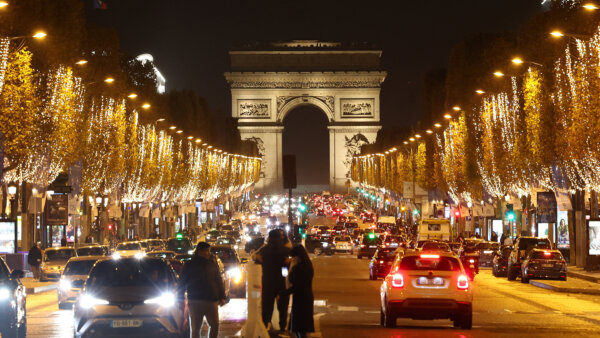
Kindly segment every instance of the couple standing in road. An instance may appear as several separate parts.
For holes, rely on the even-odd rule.
[[[314,273],[313,267],[307,252],[302,245],[296,245],[291,248],[287,245],[287,236],[278,230],[273,230],[268,233],[267,243],[254,254],[255,260],[262,265],[262,296],[261,303],[263,324],[270,329],[274,306],[276,300],[279,314],[279,323],[280,331],[285,331],[287,326],[287,320],[289,296],[293,295],[292,308],[289,329],[297,338],[306,337],[307,332],[314,332],[313,311],[314,300],[312,290],[312,281]]]

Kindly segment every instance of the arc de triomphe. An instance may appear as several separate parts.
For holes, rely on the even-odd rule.
[[[255,189],[262,192],[279,193],[282,189],[282,143],[283,121],[287,114],[300,105],[312,105],[321,109],[328,119],[330,159],[330,190],[337,192],[346,192],[346,183],[350,177],[351,157],[359,152],[362,144],[375,142],[380,125],[380,87],[387,74],[380,69],[381,51],[358,46],[347,47],[337,43],[302,40],[285,43],[275,43],[264,47],[230,51],[231,71],[224,74],[231,88],[232,100],[232,116],[238,120],[238,126],[242,139],[256,141],[263,163],[260,181]]]

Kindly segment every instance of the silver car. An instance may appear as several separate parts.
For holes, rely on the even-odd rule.
[[[61,276],[57,290],[58,301],[59,309],[71,308],[74,303],[76,302],[91,269],[98,259],[109,259],[104,256],[83,256],[81,257],[74,257],[69,260],[66,265]]]
[[[75,248],[67,247],[55,247],[44,250],[42,264],[41,263],[40,280],[42,281],[55,280],[59,280],[65,266],[69,259],[76,256]]]
[[[186,304],[183,298],[177,295],[176,275],[169,264],[161,258],[143,257],[139,258],[129,257],[125,258],[115,258],[98,261],[93,267],[78,300],[74,306],[74,337],[103,336],[109,337],[126,336],[165,337],[178,337],[189,336],[189,324]]]

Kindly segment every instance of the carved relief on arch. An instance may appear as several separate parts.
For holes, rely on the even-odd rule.
[[[301,96],[296,95],[292,96],[278,96],[276,100],[277,104],[277,119],[279,122],[283,122],[283,119],[288,112],[297,106],[304,104],[311,104],[316,106],[322,109],[327,116],[329,121],[333,121],[334,117],[335,105],[335,100],[334,96],[313,96],[303,95]]]

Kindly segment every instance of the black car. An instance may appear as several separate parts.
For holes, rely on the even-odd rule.
[[[509,255],[507,267],[507,276],[508,280],[514,280],[518,277],[521,277],[522,267],[521,265],[531,250],[536,249],[552,249],[550,241],[546,238],[526,237],[521,237],[516,240],[513,246],[513,248],[510,255]]]
[[[26,337],[27,328],[26,307],[26,287],[21,283],[20,279],[24,277],[23,271],[19,270],[15,270],[11,272],[10,268],[6,264],[4,260],[0,256],[0,318],[3,318],[0,322],[0,332],[3,337]]]
[[[496,242],[481,242],[476,244],[476,248],[479,253],[479,265],[489,267],[493,264],[494,255],[500,247],[500,244]]]
[[[78,256],[108,256],[108,248],[97,244],[91,244],[93,245],[89,245],[81,246],[76,249],[77,255]]]
[[[331,236],[316,235],[309,235],[305,240],[305,245],[306,249],[309,253],[313,253],[318,255],[324,252],[328,255],[334,254],[334,247],[333,240]]]
[[[358,249],[357,252],[357,258],[360,259],[364,256],[372,257],[377,249],[380,243],[380,239],[373,233],[364,234]]]
[[[397,248],[379,248],[373,256],[369,265],[369,277],[371,280],[375,280],[378,278],[383,278],[388,275],[395,259],[397,254]]]
[[[190,239],[186,237],[174,237],[168,239],[165,246],[165,251],[172,251],[179,254],[189,254],[193,253],[194,247]]]
[[[510,246],[503,247],[495,253],[492,264],[492,274],[496,277],[505,277],[507,274],[507,268],[508,258],[512,250]]]
[[[556,250],[532,249],[522,264],[522,277],[521,281],[524,283],[528,283],[530,279],[556,279],[566,281],[567,277],[567,264],[560,251]]]

